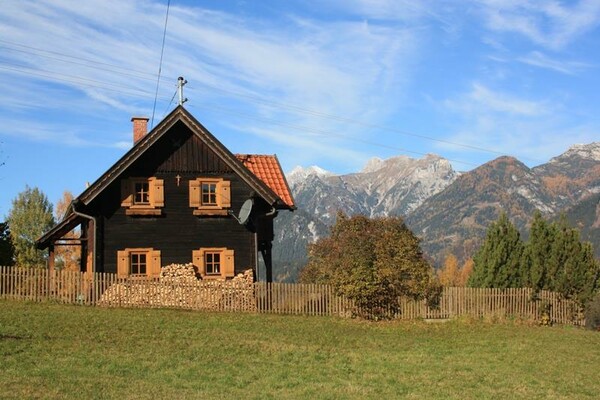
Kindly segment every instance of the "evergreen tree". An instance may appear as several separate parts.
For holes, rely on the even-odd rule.
[[[556,226],[547,222],[542,216],[540,212],[536,209],[531,226],[529,239],[525,245],[522,262],[523,266],[523,285],[539,290],[549,288],[551,276],[548,275],[548,260],[550,256],[556,236]]]
[[[593,249],[590,243],[584,243],[580,241],[579,231],[568,226],[566,220],[563,215],[558,222],[553,223],[555,235],[548,260],[547,273],[549,277],[548,284],[543,288],[559,292],[568,298],[574,298],[583,303],[593,297],[594,292],[598,289],[599,266],[593,255]]]
[[[491,224],[488,229],[484,243],[475,254],[473,272],[469,279],[468,285],[474,287],[492,287],[499,288],[520,287],[523,285],[520,264],[523,251],[523,244],[520,238],[520,234],[516,228],[509,220],[506,214],[503,211],[498,220]]]
[[[8,218],[10,229],[11,240],[14,246],[15,252],[15,264],[20,267],[40,267],[45,266],[46,258],[45,253],[35,248],[35,241],[54,225],[54,220],[52,212],[52,205],[44,194],[37,188],[30,188],[26,186],[25,190],[19,194],[12,202],[12,208],[9,213]]]
[[[0,266],[9,266],[13,265],[14,261],[14,247],[10,238],[10,233],[8,225],[5,221],[0,224]]]

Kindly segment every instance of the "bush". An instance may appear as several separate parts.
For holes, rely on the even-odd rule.
[[[585,311],[586,328],[594,330],[600,330],[600,292],[588,304]]]
[[[362,318],[376,320],[392,318],[396,313],[400,312],[398,300],[399,296],[405,296],[418,300],[425,298],[432,307],[438,303],[441,289],[435,282],[433,269],[424,257],[417,238],[406,226],[400,217],[370,218],[360,215],[349,217],[339,212],[336,223],[332,228],[330,236],[322,238],[309,247],[309,262],[300,275],[302,283],[323,283],[330,284],[334,287],[336,294],[344,296],[354,301],[356,315]]]

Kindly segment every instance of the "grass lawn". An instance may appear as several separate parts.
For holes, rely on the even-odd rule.
[[[512,398],[598,398],[600,391],[600,333],[569,327],[544,327],[464,321],[435,324],[416,322],[370,323],[344,319],[271,315],[217,314],[174,310],[110,309],[5,301],[0,301],[0,398],[113,398],[117,399],[258,398],[272,399],[417,398]]]

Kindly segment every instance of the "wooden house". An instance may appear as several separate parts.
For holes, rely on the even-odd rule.
[[[122,276],[133,275],[154,276],[159,275],[161,266],[177,263],[193,263],[202,279],[226,279],[248,269],[257,270],[259,253],[263,257],[266,268],[265,280],[272,281],[271,247],[274,236],[273,221],[280,210],[295,210],[294,201],[276,156],[262,155],[233,154],[182,106],[178,107],[146,135],[148,118],[132,118],[134,145],[124,156],[74,200],[66,217],[37,241],[38,249],[49,249],[49,267],[54,268],[54,247],[68,243],[63,236],[80,225],[81,230],[81,271],[116,273]]]

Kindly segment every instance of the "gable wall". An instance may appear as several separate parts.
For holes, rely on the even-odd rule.
[[[187,263],[192,261],[192,251],[201,247],[226,247],[235,250],[235,265],[236,273],[256,266],[255,235],[246,226],[240,225],[232,216],[220,217],[201,217],[193,215],[193,209],[189,207],[189,180],[201,177],[221,177],[231,182],[231,208],[236,214],[244,201],[251,196],[251,189],[195,136],[180,123],[164,135],[156,145],[145,153],[124,173],[123,178],[132,177],[148,177],[153,176],[164,180],[164,196],[165,202],[161,216],[125,216],[125,208],[121,207],[120,180],[113,182],[93,203],[100,216],[99,231],[101,263],[104,272],[116,272],[117,251],[127,248],[150,247],[161,251],[161,262],[162,266],[174,263]],[[181,177],[177,186],[177,176]]]

